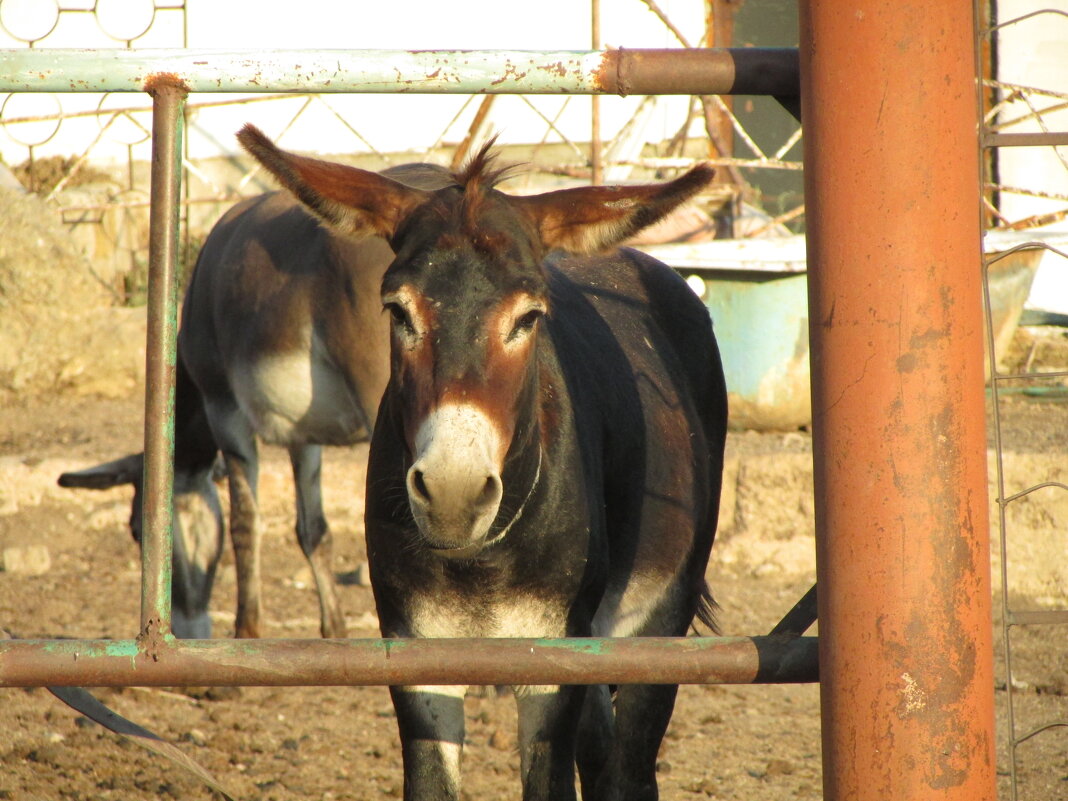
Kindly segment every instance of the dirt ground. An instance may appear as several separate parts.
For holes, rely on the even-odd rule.
[[[83,399],[30,402],[5,410],[0,460],[17,460],[32,474],[25,486],[36,485],[39,496],[10,499],[0,519],[0,543],[7,547],[45,543],[52,567],[40,577],[0,573],[0,622],[17,637],[131,637],[139,624],[137,551],[127,531],[130,490],[68,491],[44,485],[62,471],[139,449],[141,414],[138,399]],[[98,689],[95,694],[113,709],[180,746],[243,799],[363,799],[400,794],[399,740],[385,688],[250,688],[215,690]],[[819,798],[820,792],[818,693],[816,686],[773,687],[683,687],[661,760],[663,798]],[[211,798],[211,793],[169,765],[79,716],[43,690],[0,690],[0,799]],[[318,632],[316,597],[293,534],[288,460],[280,449],[265,448],[261,484],[265,521],[264,570],[269,637],[316,637]],[[349,578],[364,558],[361,515],[365,447],[329,451],[324,469],[326,509],[337,536],[336,557],[351,636],[377,636],[371,593]],[[469,698],[465,780],[469,797],[518,798],[513,699],[493,696]],[[765,633],[809,586],[807,580],[756,581],[734,576],[714,577],[725,633]],[[232,632],[233,570],[228,556],[212,601],[216,637]]]
[[[130,638],[138,629],[138,553],[128,534],[129,490],[69,491],[53,487],[58,473],[138,450],[142,432],[139,396],[114,399],[54,397],[8,402],[0,429],[0,460],[10,481],[0,499],[0,546],[47,545],[51,566],[42,576],[0,573],[0,625],[18,637]],[[100,700],[180,747],[242,799],[368,799],[399,796],[401,784],[399,749],[389,698],[384,688],[96,689]],[[663,799],[816,799],[821,797],[818,687],[808,686],[683,686],[660,760]],[[0,689],[0,799],[211,799],[212,793],[178,769],[83,718],[43,690]],[[314,591],[292,532],[288,463],[283,451],[265,448],[262,484],[265,523],[264,572],[269,637],[316,637],[318,622]],[[326,509],[337,536],[337,566],[352,636],[376,636],[371,591],[352,580],[363,557],[361,510],[365,447],[329,451],[324,472]],[[468,698],[468,740],[464,751],[467,798],[518,798],[513,701],[508,696]],[[714,561],[708,574],[722,608],[720,618],[725,634],[765,634],[808,587],[811,577],[758,571],[739,572]],[[1013,643],[1020,708],[1035,723],[1068,718],[1068,679],[1063,638],[1051,638],[1047,631],[1026,631]],[[1068,748],[1057,730],[1033,739],[1021,748],[1021,798],[1045,801],[1068,798]],[[233,570],[228,556],[212,601],[216,636],[227,636],[232,626]],[[732,435],[732,449],[805,451],[806,435]],[[1002,797],[1007,798],[1008,776],[1002,776]],[[1004,680],[997,693],[1003,712]],[[10,475],[23,476],[14,487]]]
[[[87,265],[39,202],[0,192],[0,514],[0,550],[45,546],[48,560],[38,571],[0,570],[0,628],[22,638],[130,638],[139,627],[139,561],[127,525],[131,490],[101,492],[62,490],[54,483],[60,474],[142,449],[143,313],[111,306],[110,279]],[[400,797],[401,771],[396,725],[386,689],[376,688],[96,689],[94,694],[113,709],[177,745],[241,799],[366,799]],[[662,798],[782,801],[822,797],[818,686],[683,686],[658,765]],[[810,440],[805,432],[770,434],[731,434],[729,515],[707,575],[721,607],[719,620],[726,635],[766,634],[813,582]],[[43,690],[0,689],[0,801],[210,799],[214,794],[181,770],[84,718]],[[260,492],[265,524],[264,577],[268,637],[316,637],[319,629],[316,597],[293,532],[292,488],[287,457],[278,449],[264,448]],[[351,636],[378,636],[371,593],[353,577],[363,561],[362,500],[366,447],[328,450],[324,471],[325,507],[335,533],[335,557]],[[1068,718],[1068,648],[1062,627],[1016,628],[1012,639],[1018,732]],[[514,706],[510,696],[469,696],[464,778],[466,798],[519,798]],[[1059,379],[1043,395],[1009,393],[1003,404],[1006,448],[1044,456],[1063,454],[1068,436],[1068,406]],[[1020,800],[1049,801],[1068,799],[1068,727],[1030,738],[1018,750]],[[1020,338],[1014,359],[1030,365],[1068,367],[1068,338],[1057,333]],[[233,624],[234,573],[228,553],[211,604],[216,637],[230,636]],[[999,654],[997,668],[999,790],[1010,799],[1006,745],[1006,670]],[[1025,608],[1049,608],[1065,598],[1066,581],[1048,591],[1013,600]],[[1068,529],[1068,509],[1040,506],[1035,514],[1056,537]]]

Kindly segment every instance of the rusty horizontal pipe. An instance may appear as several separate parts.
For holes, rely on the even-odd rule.
[[[599,87],[607,93],[621,95],[669,94],[690,95],[726,94],[786,96],[799,96],[798,51],[792,48],[692,48],[688,49],[621,49],[605,51],[603,65],[597,77]]]
[[[30,49],[0,49],[0,92],[139,92],[162,75],[193,92],[409,93],[594,94],[761,94],[799,96],[798,51],[792,48],[629,49],[584,51],[334,50],[296,51],[159,49],[155,50],[99,49],[90,50],[34,48]]]
[[[687,638],[461,639],[240,640],[7,640],[0,643],[0,687],[69,686],[169,686],[173,685],[266,686],[493,684],[603,684],[650,683],[695,684],[804,683],[818,681],[815,637],[770,636],[747,638],[691,637]]]

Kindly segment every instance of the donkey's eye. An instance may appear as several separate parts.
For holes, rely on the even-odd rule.
[[[395,326],[401,328],[406,334],[415,334],[415,329],[410,317],[405,309],[399,303],[391,302],[386,302],[383,307],[390,313],[393,322]]]
[[[508,341],[513,341],[533,330],[537,323],[544,313],[542,309],[535,308],[528,311],[519,317],[514,324],[513,328],[508,337]]]

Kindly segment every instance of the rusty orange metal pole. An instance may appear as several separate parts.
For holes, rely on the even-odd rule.
[[[982,352],[977,104],[971,0],[801,0],[801,48],[812,363],[825,799],[832,801],[916,800],[991,801],[995,798],[992,632]]]

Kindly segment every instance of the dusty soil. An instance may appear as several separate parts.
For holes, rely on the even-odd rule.
[[[0,538],[3,547],[46,544],[52,567],[40,577],[0,573],[0,625],[19,637],[131,637],[139,620],[137,551],[128,534],[129,490],[69,491],[51,487],[58,472],[137,450],[142,431],[138,399],[57,399],[14,404],[6,408],[0,442],[0,461],[21,466],[24,482],[3,498]],[[175,688],[167,691],[98,689],[95,694],[116,711],[177,744],[244,799],[360,799],[398,795],[400,788],[399,748],[388,694],[384,688],[252,688],[213,690]],[[683,687],[660,763],[664,798],[819,798],[820,792],[818,693],[817,687]],[[0,799],[210,798],[212,794],[176,769],[84,719],[42,690],[0,690],[0,756],[6,768],[0,779]],[[280,450],[266,447],[261,481],[266,525],[264,553],[267,637],[316,637],[318,629],[316,600],[294,536],[288,461]],[[329,451],[325,474],[326,510],[337,534],[336,559],[352,636],[376,636],[371,591],[349,579],[364,557],[361,511],[365,447]],[[470,797],[517,797],[513,700],[491,696],[469,698],[465,780]],[[760,580],[712,572],[724,633],[765,633],[809,586],[808,578]],[[233,571],[228,557],[212,602],[217,637],[232,632]]]
[[[0,428],[0,460],[7,482],[0,492],[0,547],[46,544],[52,565],[42,576],[0,572],[0,625],[18,637],[130,637],[138,630],[138,555],[127,529],[129,490],[67,491],[53,486],[59,472],[138,450],[141,434],[140,398],[59,397],[28,398],[5,405]],[[388,696],[385,688],[96,689],[99,699],[183,749],[242,799],[361,799],[398,796],[401,784],[399,749]],[[822,797],[817,686],[694,687],[683,687],[661,757],[662,798],[813,799]],[[43,690],[0,689],[0,799],[211,799],[212,793],[178,769],[81,717]],[[266,447],[261,492],[266,520],[264,566],[269,637],[316,637],[318,623],[315,596],[292,532],[291,486],[284,452]],[[363,556],[361,509],[365,448],[329,451],[325,471],[326,508],[335,531],[343,600],[353,636],[376,636],[371,592],[351,579]],[[722,607],[720,618],[725,634],[765,633],[807,588],[812,577],[783,570],[742,570],[714,559],[708,575]],[[513,703],[509,697],[469,697],[465,779],[468,797],[518,798]],[[1048,630],[1022,629],[1013,641],[1022,728],[1068,717],[1068,676],[1063,638],[1051,637]],[[1068,757],[1063,735],[1056,730],[1033,739],[1021,748],[1021,798],[1054,801],[1068,795]],[[805,434],[753,435],[732,435],[731,451],[803,454],[808,444]],[[216,636],[227,636],[232,628],[233,571],[228,558],[212,600]],[[1004,680],[997,695],[1003,713]],[[1005,799],[1009,778],[1000,779]]]

